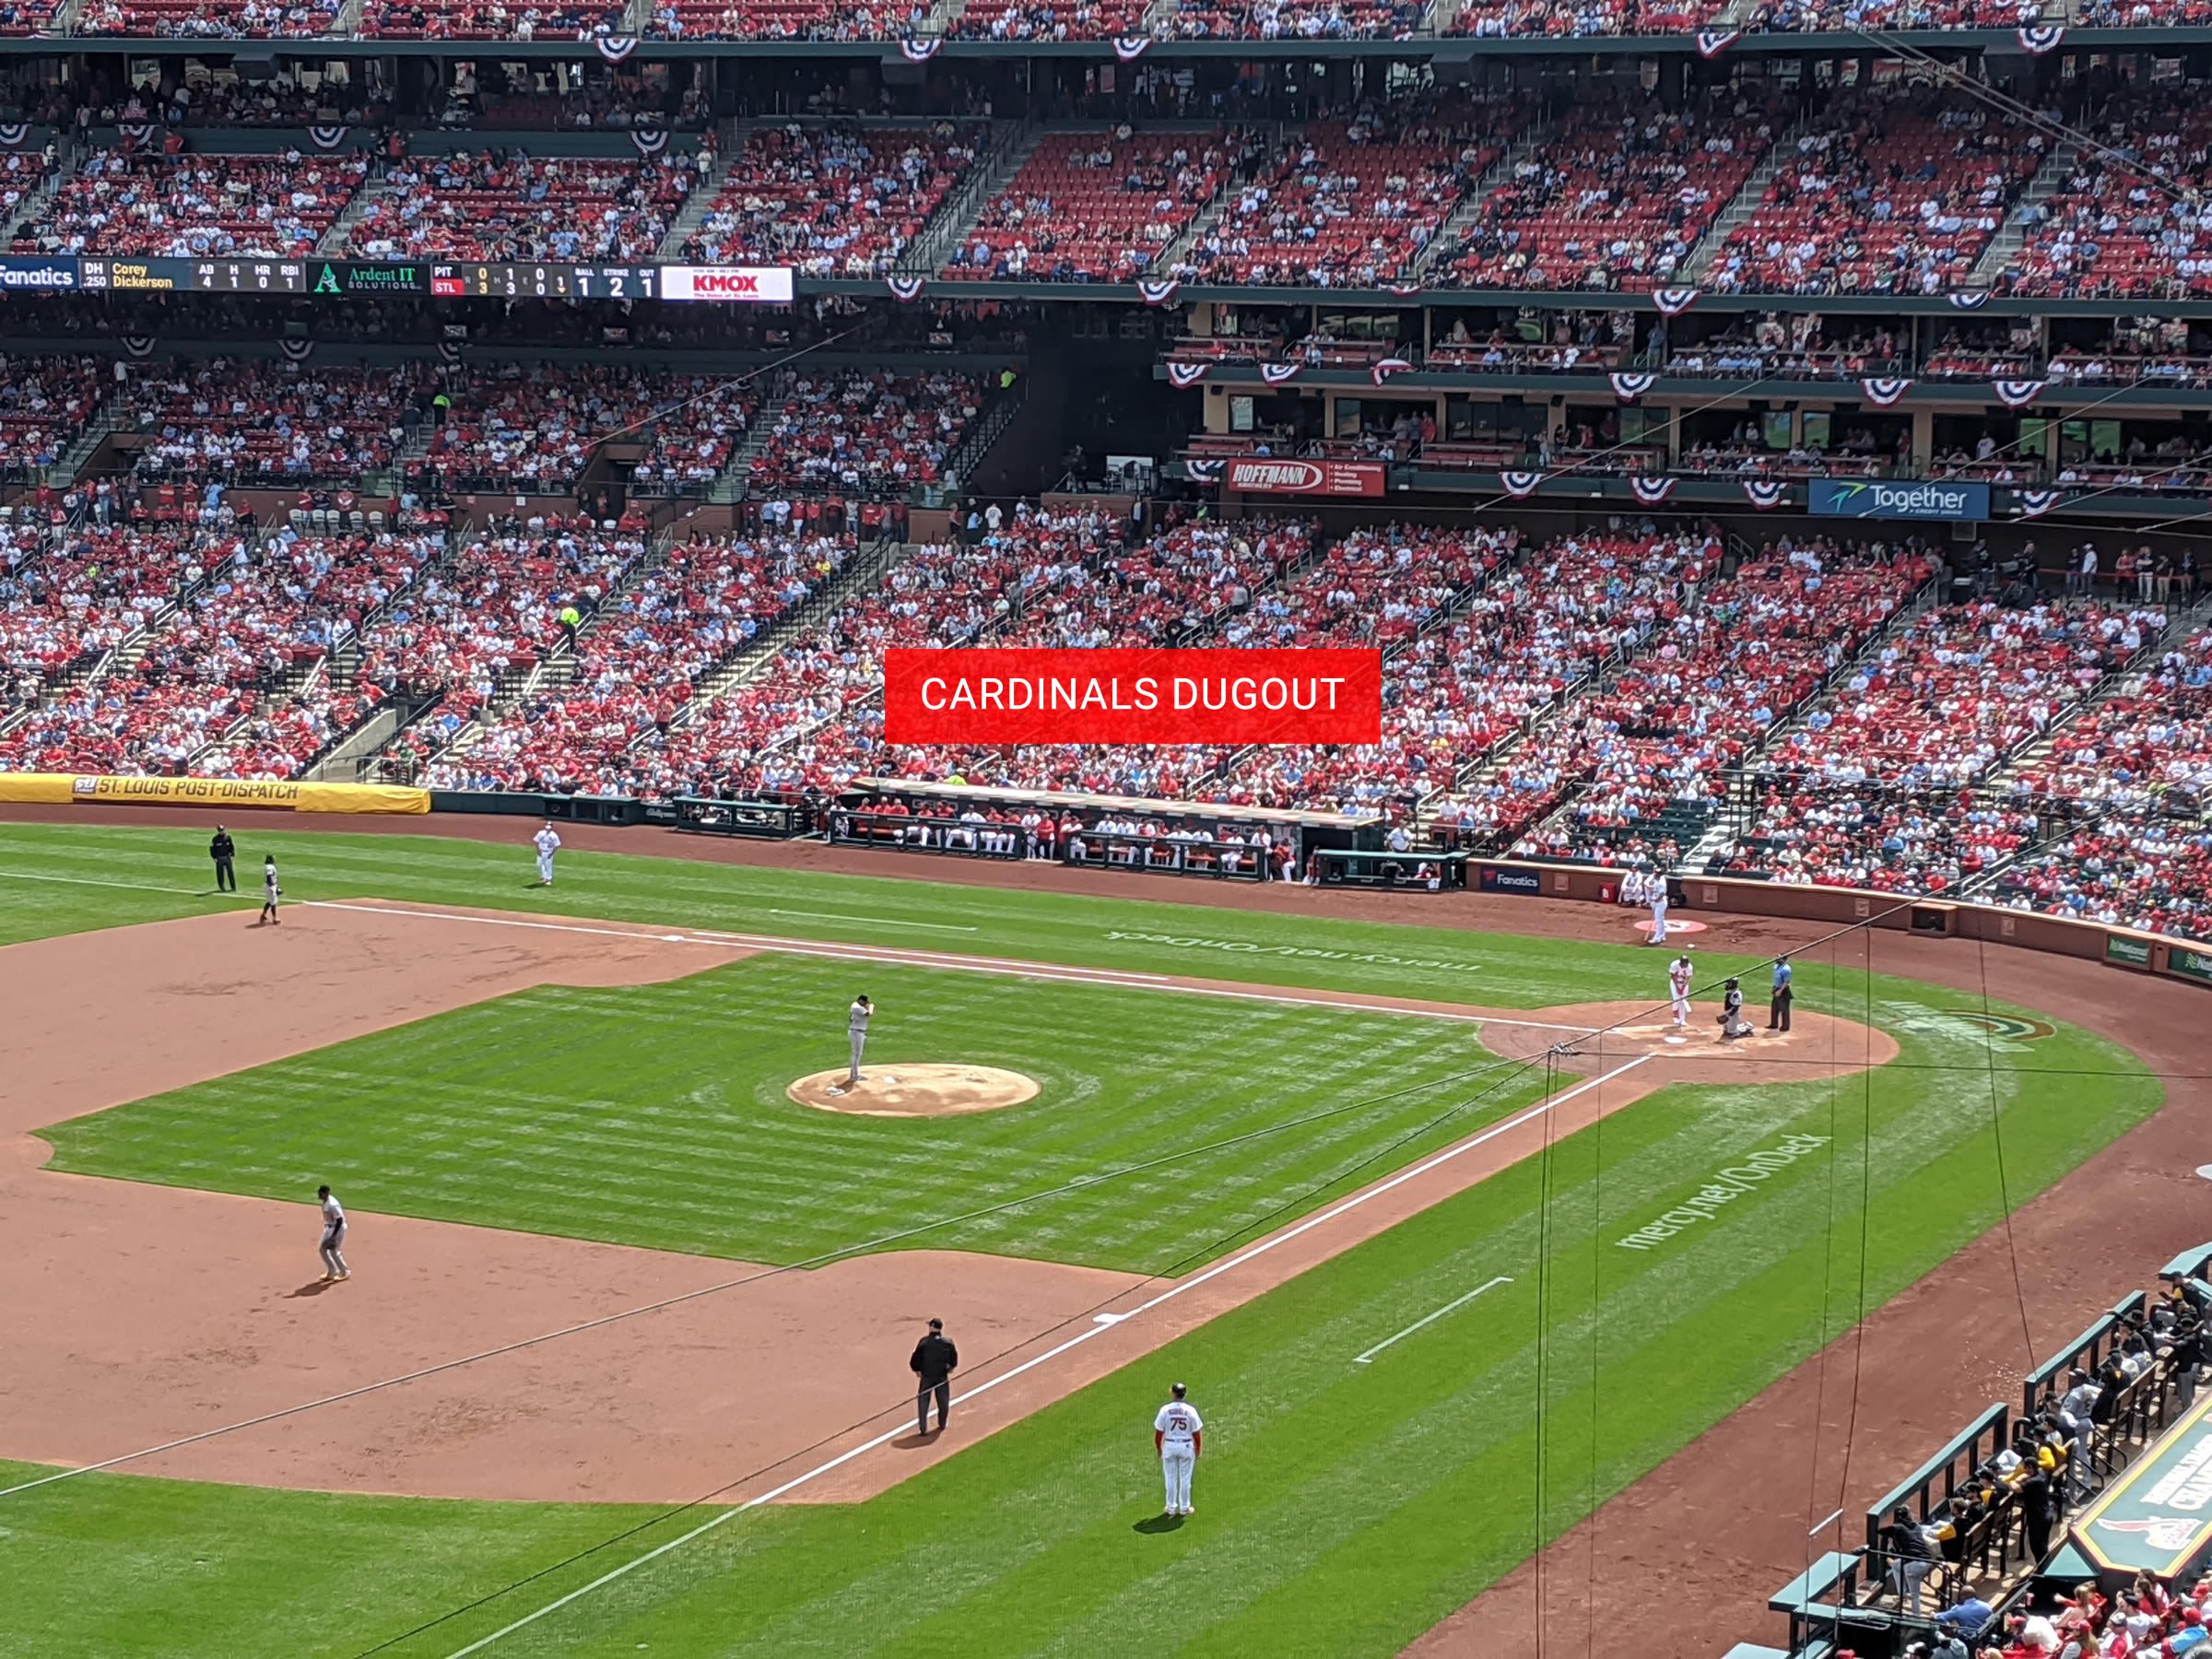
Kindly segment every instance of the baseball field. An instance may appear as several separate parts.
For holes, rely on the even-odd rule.
[[[920,861],[873,876],[570,848],[544,890],[523,847],[432,836],[247,830],[238,897],[206,891],[203,832],[106,819],[0,826],[0,984],[11,1053],[0,1093],[0,1654],[1395,1653],[2159,1109],[2163,1084],[2127,1047],[2008,996],[2003,964],[1972,994],[1868,968],[1863,934],[1797,954],[1795,1030],[1724,1046],[1713,1029],[1721,980],[1741,971],[1763,1028],[1766,958],[1717,919],[1697,940],[1697,1017],[1681,1033],[1665,1018],[1664,958],[1610,913],[1607,941],[1313,913],[1294,890],[1225,908],[1154,879],[1126,898],[940,880]],[[1206,1419],[1192,1517],[1163,1517],[1151,1421],[1177,1380]],[[951,1429],[917,1438],[907,1353],[934,1314],[961,1348]],[[947,1113],[898,1081],[925,1066],[991,1067],[1036,1085],[1018,1104]],[[795,1080],[844,1064],[846,1006],[873,997],[867,1088],[842,1102],[794,1100]],[[319,1283],[317,1183],[345,1201],[353,1280]],[[282,925],[254,926],[262,854],[283,870]]]

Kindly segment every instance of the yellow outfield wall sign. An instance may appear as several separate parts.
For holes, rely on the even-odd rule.
[[[165,777],[132,777],[34,773],[0,773],[0,804],[71,805],[167,805],[278,810],[306,813],[423,815],[431,809],[428,790],[388,785],[366,785]]]

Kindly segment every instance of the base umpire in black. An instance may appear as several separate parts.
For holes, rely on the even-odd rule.
[[[218,824],[210,843],[209,852],[215,865],[218,891],[237,891],[233,864],[235,853],[234,842],[225,828]]]
[[[949,1376],[959,1362],[956,1346],[943,1335],[943,1320],[932,1317],[928,1323],[928,1333],[916,1346],[909,1364],[918,1379],[917,1402],[918,1433],[928,1434],[928,1408],[933,1393],[936,1403],[939,1432],[947,1427],[950,1397]]]

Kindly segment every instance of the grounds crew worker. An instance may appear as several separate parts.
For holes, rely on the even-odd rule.
[[[936,1403],[939,1432],[947,1426],[950,1396],[949,1376],[959,1361],[955,1345],[943,1335],[943,1320],[932,1317],[928,1323],[928,1334],[917,1344],[909,1364],[918,1379],[917,1400],[918,1434],[928,1434],[928,1407],[933,1393]]]
[[[235,846],[232,839],[224,827],[218,824],[210,843],[209,852],[215,866],[218,891],[236,892],[237,888],[234,871]]]

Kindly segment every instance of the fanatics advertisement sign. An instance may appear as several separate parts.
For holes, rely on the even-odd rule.
[[[885,737],[888,742],[918,745],[1098,744],[1372,744],[1381,735],[1381,653],[1373,650],[1061,650],[894,648],[886,653]]]
[[[1313,494],[1352,497],[1380,497],[1385,493],[1385,468],[1380,464],[1268,458],[1230,461],[1223,480],[1225,489],[1234,492],[1269,494]]]
[[[663,300],[788,304],[794,300],[794,270],[789,267],[700,267],[677,265],[663,267],[660,273],[660,297]]]

